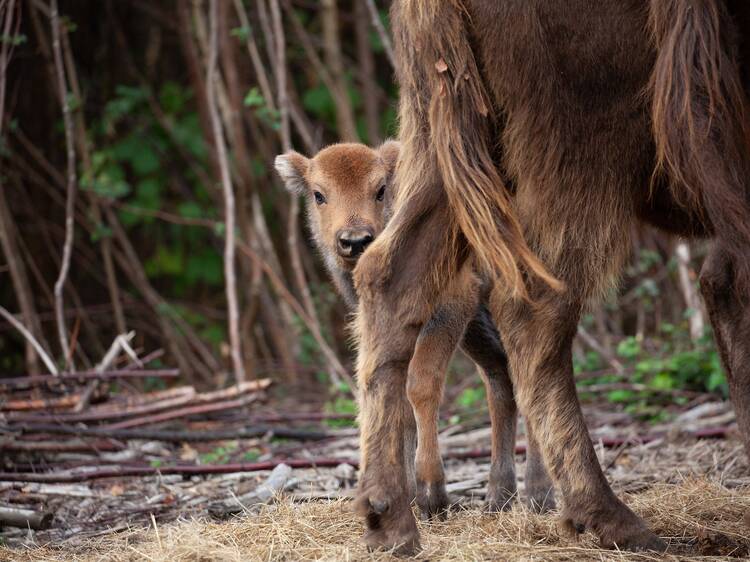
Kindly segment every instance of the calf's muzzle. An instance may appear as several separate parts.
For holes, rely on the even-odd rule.
[[[368,229],[343,229],[338,232],[336,237],[337,241],[337,251],[340,256],[344,258],[350,259],[358,257],[374,239],[373,233]]]

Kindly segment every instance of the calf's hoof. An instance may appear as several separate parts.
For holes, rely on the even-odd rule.
[[[400,556],[410,556],[420,551],[419,535],[415,519],[409,504],[404,496],[396,499],[370,489],[368,493],[361,493],[355,504],[356,510],[365,518],[366,530],[363,539],[369,550],[388,550]]]
[[[527,485],[527,505],[532,512],[543,514],[553,510],[556,508],[556,504],[554,488],[551,486],[536,487]]]
[[[416,501],[422,515],[423,519],[444,521],[447,517],[450,503],[445,487],[445,482],[442,480],[435,482],[426,482],[418,479],[417,486]]]

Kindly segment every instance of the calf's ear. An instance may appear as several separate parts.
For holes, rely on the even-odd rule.
[[[396,164],[398,160],[401,145],[398,141],[390,140],[386,140],[377,150],[378,152],[385,163],[388,170],[389,175],[392,175],[395,170]]]
[[[283,181],[287,190],[292,193],[299,194],[304,194],[307,190],[307,185],[305,179],[305,175],[308,169],[310,161],[303,155],[294,151],[290,151],[286,153],[276,156],[274,164],[277,172]]]

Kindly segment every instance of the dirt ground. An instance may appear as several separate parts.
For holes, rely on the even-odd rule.
[[[391,560],[389,553],[368,553],[359,541],[364,528],[360,519],[351,513],[350,503],[356,476],[350,465],[328,469],[295,469],[271,502],[247,507],[239,514],[221,522],[210,514],[217,500],[228,502],[267,479],[269,472],[196,478],[164,477],[97,483],[78,489],[91,491],[86,498],[71,498],[74,488],[59,487],[56,523],[50,531],[6,531],[2,535],[6,546],[0,547],[0,560],[26,561],[153,560],[160,561],[263,560]],[[588,532],[576,539],[560,535],[555,512],[542,516],[530,513],[519,501],[509,513],[491,514],[481,511],[489,467],[487,460],[447,462],[448,488],[457,505],[445,523],[420,523],[423,550],[419,560],[702,560],[750,558],[750,470],[740,442],[731,436],[726,439],[697,439],[672,436],[641,445],[607,449],[598,447],[601,462],[617,493],[671,546],[666,557],[601,550]],[[519,456],[520,495],[523,499],[523,457]]]

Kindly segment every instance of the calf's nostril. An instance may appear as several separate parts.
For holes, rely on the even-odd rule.
[[[340,235],[337,240],[338,250],[339,254],[345,257],[351,258],[359,256],[374,239],[373,235],[366,231],[364,232],[345,232]]]

